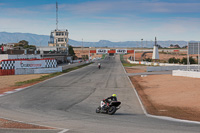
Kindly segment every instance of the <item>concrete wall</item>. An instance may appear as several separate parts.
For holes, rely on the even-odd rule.
[[[34,74],[48,73],[62,72],[62,67],[59,67],[55,68],[47,68],[41,69],[43,68],[39,69],[34,69]]]
[[[21,69],[16,69],[15,71],[15,75],[21,75],[30,74],[34,74],[34,69],[20,68]]]
[[[34,69],[24,68],[16,69],[15,71],[15,75],[20,75],[31,74],[35,74],[48,73],[61,72],[62,71],[62,67],[59,67],[55,68],[44,68]]]
[[[188,66],[186,65],[180,65],[178,66],[163,66],[151,67],[147,67],[147,72],[152,71],[164,71],[179,70],[187,70]],[[198,70],[198,66],[196,65],[190,65],[189,68],[189,70]]]
[[[38,54],[34,55],[36,54],[31,54],[23,55],[25,54],[13,55],[5,54],[1,54],[0,57],[0,62],[1,60],[12,59],[25,59],[25,58],[29,59],[38,58],[36,59],[41,59],[41,56]]]
[[[126,60],[132,64],[141,64],[150,66],[148,67],[147,68],[147,72],[154,71],[164,71],[179,70],[188,70],[186,69],[193,70],[198,70],[198,65],[190,65],[190,66],[178,64],[161,63],[157,62],[153,62],[137,61],[132,61],[128,59]]]
[[[196,78],[200,78],[200,72],[196,71],[191,71],[177,70],[173,70],[172,73],[173,76],[178,76],[189,77]]]

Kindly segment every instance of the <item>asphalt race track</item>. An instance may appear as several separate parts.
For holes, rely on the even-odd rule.
[[[37,132],[44,133],[48,132],[53,133],[65,133],[63,132],[72,133],[200,133],[200,124],[195,124],[169,121],[148,117],[145,115],[135,94],[131,84],[128,79],[119,60],[119,56],[115,57],[107,57],[101,61],[102,69],[99,70],[96,63],[80,69],[41,83],[33,86],[21,91],[1,97],[0,98],[0,116],[3,117],[16,120],[43,125],[60,128],[56,130],[22,130],[0,129],[0,132],[5,133],[5,132],[12,133],[20,132],[33,133]],[[113,94],[113,93],[117,94],[118,100],[122,102],[121,109],[118,110],[115,115],[97,114],[96,115],[95,110],[99,105],[101,100]]]

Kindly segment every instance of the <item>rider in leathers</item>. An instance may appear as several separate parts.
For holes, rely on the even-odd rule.
[[[113,95],[103,100],[104,104],[105,103],[103,107],[104,110],[106,106],[109,106],[109,103],[112,101],[117,101],[117,99],[116,94],[113,94]]]

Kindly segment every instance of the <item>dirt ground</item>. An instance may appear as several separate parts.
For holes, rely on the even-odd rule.
[[[46,75],[48,74],[32,74],[28,75],[14,75],[4,76],[0,76],[0,82],[1,80],[0,85],[0,94],[1,94],[7,91],[12,91],[12,90],[17,88],[19,87],[14,86],[16,82],[20,82],[33,79],[38,78],[42,76]]]
[[[149,75],[145,77],[138,76],[134,76],[130,77],[130,78],[138,93],[148,113],[155,115],[159,115],[172,117],[176,118],[189,120],[200,121],[200,96],[199,98],[200,92],[199,85],[200,79],[194,78],[182,77],[178,77],[170,75]],[[132,71],[128,67],[127,72],[131,73],[136,72],[134,68]]]
[[[52,128],[45,127],[34,125],[28,124],[17,122],[4,119],[1,119],[0,117],[0,128],[12,128],[27,129],[54,129]]]

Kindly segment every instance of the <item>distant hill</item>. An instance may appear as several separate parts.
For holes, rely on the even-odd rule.
[[[0,44],[5,43],[15,43],[21,41],[19,40],[24,40],[28,41],[30,45],[43,46],[48,46],[48,42],[50,39],[51,38],[47,35],[40,35],[28,33],[16,33],[0,32]],[[141,45],[141,41],[131,41],[117,42],[113,42],[106,40],[101,40],[98,42],[85,42],[77,41],[70,39],[69,40],[69,44],[73,46],[82,46],[82,45],[86,47],[153,47],[154,43],[153,41],[143,41]],[[169,47],[171,43],[172,44],[174,45],[177,44],[182,47],[183,46],[187,45],[187,42],[185,41],[158,41],[157,43],[163,47]]]

